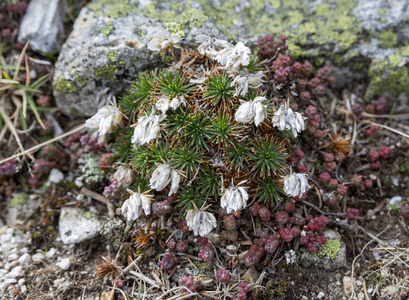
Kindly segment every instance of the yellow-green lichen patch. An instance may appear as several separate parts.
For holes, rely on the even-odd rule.
[[[82,79],[81,77],[77,75],[75,79],[76,79],[76,83],[77,82],[82,86],[84,86],[86,84],[86,80]]]
[[[108,53],[107,52],[107,56],[111,61],[112,62],[117,62],[118,60],[118,55],[117,51],[113,51]]]
[[[115,65],[110,64],[106,64],[106,66],[100,68],[96,68],[95,71],[95,77],[99,78],[103,78],[109,80],[113,80],[115,76],[118,72],[117,66]]]
[[[95,218],[96,214],[92,212],[88,211],[84,213],[83,216],[83,217],[87,219],[91,219]]]
[[[99,28],[99,30],[104,36],[108,36],[114,28],[113,25],[114,24],[110,21],[106,23],[106,26]]]
[[[97,17],[105,14],[115,19],[121,16],[123,17],[128,15],[131,11],[136,11],[137,7],[136,4],[132,4],[130,0],[99,0],[93,2],[88,5],[88,8],[93,11],[95,16]]]
[[[328,257],[332,260],[334,260],[338,254],[341,248],[341,243],[339,240],[335,239],[328,239],[326,243],[322,246],[316,254],[317,254],[317,256],[321,258]]]
[[[397,34],[392,30],[394,29],[388,29],[377,34],[377,36],[379,39],[379,45],[380,47],[385,49],[388,48],[392,48],[397,47]]]
[[[9,207],[14,208],[16,208],[26,203],[28,195],[25,193],[19,193],[18,195],[12,198],[10,202]]]
[[[398,96],[402,92],[407,91],[407,87],[409,86],[409,73],[407,67],[401,64],[405,57],[409,56],[409,46],[405,46],[400,48],[392,55],[387,58],[379,60],[371,65],[368,72],[368,76],[370,79],[370,83],[365,95],[366,99],[373,97],[375,95],[379,96],[386,92],[388,92],[394,96]]]
[[[74,81],[70,80],[66,80],[63,76],[60,76],[57,81],[56,85],[55,86],[55,90],[57,90],[66,93],[73,93],[77,92],[77,88]]]

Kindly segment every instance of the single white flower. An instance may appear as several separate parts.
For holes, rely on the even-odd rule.
[[[166,115],[156,116],[153,111],[149,117],[147,116],[140,117],[135,127],[134,133],[131,140],[131,143],[135,144],[140,146],[145,144],[156,138],[160,129],[159,123],[166,117]]]
[[[305,118],[298,112],[293,112],[292,108],[285,109],[284,105],[281,105],[279,109],[274,113],[272,120],[273,127],[278,127],[278,129],[282,131],[291,129],[294,137],[297,137],[297,133],[299,133],[304,130],[305,130],[305,126],[304,122]]]
[[[85,121],[85,127],[91,128],[97,130],[100,136],[104,136],[109,133],[113,132],[122,122],[123,116],[119,108],[115,105],[107,105],[100,108],[94,116],[89,119]]]
[[[195,209],[188,210],[186,216],[186,221],[189,228],[193,231],[195,235],[206,236],[215,228],[217,227],[217,223],[216,219],[213,214],[194,208]]]
[[[159,52],[165,52],[172,47],[182,40],[182,39],[181,35],[177,34],[175,34],[171,36],[169,32],[168,32],[162,28],[156,28],[156,30],[148,36],[150,40],[147,46],[148,49],[152,51]]]
[[[170,109],[171,107],[174,111],[175,110],[181,106],[182,105],[184,105],[186,108],[186,101],[184,97],[182,96],[181,96],[177,98],[176,97],[172,99],[172,101],[170,103]]]
[[[116,170],[113,176],[113,178],[117,179],[118,181],[118,185],[124,188],[126,188],[130,186],[132,182],[133,178],[132,177],[132,168],[126,165],[119,165]]]
[[[142,209],[144,211],[147,216],[151,213],[151,200],[153,196],[149,195],[145,193],[141,194],[140,192],[133,192],[129,190],[127,191],[132,194],[131,195],[123,204],[121,209],[122,213],[127,219],[129,221],[138,219],[142,213]]]
[[[242,69],[238,75],[230,75],[232,76],[236,76],[231,84],[231,86],[235,86],[236,90],[236,92],[233,96],[238,96],[240,95],[244,97],[248,92],[248,89],[251,88],[255,89],[262,85],[263,81],[262,77],[264,76],[263,71],[258,71],[257,73],[253,74],[254,73],[249,73],[247,69],[243,70]]]
[[[168,164],[160,164],[152,174],[152,176],[150,180],[150,188],[154,189],[157,191],[161,191],[170,183],[171,183],[171,187],[168,196],[170,196],[175,193],[176,193],[179,187],[179,183],[181,178],[179,174]]]
[[[235,121],[242,123],[249,123],[254,121],[256,127],[262,123],[267,116],[266,106],[261,103],[267,98],[258,96],[252,101],[243,102],[239,107],[235,115]]]
[[[244,187],[236,186],[237,187],[232,187],[226,190],[223,195],[221,199],[221,207],[226,209],[226,211],[229,215],[229,213],[244,209],[247,205],[247,202],[249,198],[249,196],[245,188]]]
[[[242,42],[238,42],[236,45],[232,47],[230,46],[218,51],[216,59],[220,64],[230,71],[237,70],[242,66],[247,66],[250,61],[251,50],[247,47]]]
[[[310,185],[308,184],[308,180],[306,174],[298,173],[294,173],[288,175],[284,177],[284,192],[288,195],[292,197],[300,197],[310,189]]]

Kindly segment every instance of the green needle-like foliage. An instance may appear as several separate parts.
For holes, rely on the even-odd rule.
[[[197,146],[199,148],[207,148],[206,141],[211,138],[211,133],[207,124],[207,116],[200,113],[198,113],[190,117],[185,127],[184,131],[184,135],[187,139],[190,146],[193,147]]]
[[[249,72],[254,73],[261,70],[262,69],[260,65],[259,59],[257,55],[253,55],[250,57],[250,61],[248,65],[246,66],[242,66],[242,68],[245,68],[249,70]]]
[[[154,88],[154,82],[155,80],[152,74],[142,74],[138,79],[135,85],[132,85],[130,90],[127,93],[122,99],[120,103],[122,109],[128,114],[145,107],[149,99]]]
[[[186,146],[182,148],[176,148],[173,154],[172,152],[171,164],[175,169],[184,171],[188,178],[192,178],[197,171],[202,161],[203,157],[203,152],[199,151],[194,148]]]
[[[125,163],[129,163],[130,153],[131,153],[133,148],[131,142],[132,137],[133,133],[133,128],[128,128],[120,129],[119,131],[114,144],[113,145],[114,152],[114,156],[118,157],[118,161]]]
[[[212,104],[216,105],[220,102],[228,102],[232,98],[235,93],[235,89],[231,85],[233,79],[226,74],[224,71],[222,75],[216,74],[210,74],[208,78],[204,83],[206,90],[203,97],[210,99]]]
[[[220,195],[221,179],[220,174],[217,174],[214,169],[208,168],[202,174],[198,179],[198,184],[201,191],[208,197],[212,197],[217,198],[218,195]]]
[[[158,82],[159,90],[159,94],[167,97],[172,98],[183,96],[185,97],[190,92],[194,90],[193,85],[185,83],[185,78],[181,77],[177,71],[167,71],[160,74]]]
[[[284,152],[284,145],[277,144],[272,141],[260,141],[253,143],[253,151],[249,155],[252,162],[253,167],[252,171],[259,176],[263,177],[267,175],[273,174],[282,173],[283,169],[287,166],[285,160],[287,156]]]
[[[238,133],[238,127],[232,123],[231,119],[228,115],[224,115],[220,113],[218,113],[216,117],[212,120],[211,126],[212,140],[215,143],[226,143],[227,141],[232,139],[234,134]]]
[[[261,202],[265,203],[265,204],[269,203],[273,205],[277,203],[281,200],[281,195],[285,194],[284,193],[282,187],[282,185],[276,180],[271,178],[267,178],[260,180],[257,181],[256,195],[255,197]]]
[[[227,148],[228,157],[230,161],[230,164],[233,168],[238,169],[243,169],[245,164],[247,163],[247,159],[249,154],[249,147],[247,146],[243,143],[236,143]]]
[[[151,154],[151,159],[149,162],[153,164],[161,164],[168,161],[170,152],[169,151],[169,143],[167,142],[162,142],[164,143],[160,143],[156,146],[157,145],[151,145],[148,150]]]
[[[134,170],[140,174],[141,174],[145,175],[148,171],[150,169],[151,163],[154,159],[149,147],[141,147],[133,150],[130,155],[131,159],[131,164]]]
[[[185,108],[180,108],[175,111],[170,109],[169,113],[168,118],[167,116],[168,121],[166,125],[167,127],[167,136],[172,136],[176,134],[182,127],[186,126],[187,123],[190,118],[189,116],[191,108],[189,106]]]
[[[194,204],[199,208],[204,204],[206,200],[202,193],[197,187],[184,185],[179,191],[179,197],[176,201],[178,202],[177,206],[180,210],[185,212],[188,210],[193,208],[193,204]]]

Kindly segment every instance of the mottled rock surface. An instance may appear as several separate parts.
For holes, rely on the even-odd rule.
[[[209,1],[199,0],[169,1],[93,0],[81,13],[75,24],[74,29],[61,51],[54,78],[54,86],[57,102],[63,112],[73,117],[81,115],[89,116],[96,112],[101,94],[110,91],[116,93],[123,91],[137,76],[138,72],[154,68],[159,62],[159,57],[151,53],[146,47],[148,42],[147,33],[156,26],[163,25],[169,32],[182,34],[185,38],[185,44],[191,43],[195,35],[200,32],[221,38],[227,38],[231,40],[246,40],[250,44],[255,43],[259,36],[267,34],[283,34],[289,36],[288,43],[292,59],[308,59],[318,66],[329,64],[336,68],[337,87],[342,88],[369,75],[369,87],[365,95],[368,100],[384,94],[392,99],[399,99],[403,105],[408,99],[409,74],[406,64],[409,56],[409,47],[407,43],[409,32],[409,1],[397,0],[390,1],[384,0],[360,1],[346,0],[318,0],[314,1],[292,0],[257,0]]]

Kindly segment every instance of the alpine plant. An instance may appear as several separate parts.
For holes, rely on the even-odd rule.
[[[222,207],[230,215],[244,210],[251,203],[263,202],[262,207],[275,205],[285,198],[300,196],[309,189],[307,177],[303,174],[293,174],[287,162],[288,154],[295,143],[295,139],[305,128],[304,122],[306,118],[283,103],[283,99],[270,98],[264,87],[267,83],[263,65],[244,42],[233,43],[203,35],[197,36],[198,49],[183,49],[176,44],[182,39],[161,30],[150,34],[148,49],[161,55],[171,52],[174,62],[170,67],[156,73],[140,75],[136,83],[120,101],[118,106],[114,105],[104,107],[86,123],[88,127],[96,129],[100,135],[110,135],[113,150],[118,162],[113,165],[113,176],[118,182],[118,186],[128,190],[129,197],[125,197],[122,207],[122,213],[127,220],[134,220],[157,211],[150,208],[160,200],[169,197],[166,203],[180,214],[194,235],[206,236],[217,227],[215,212]]]

